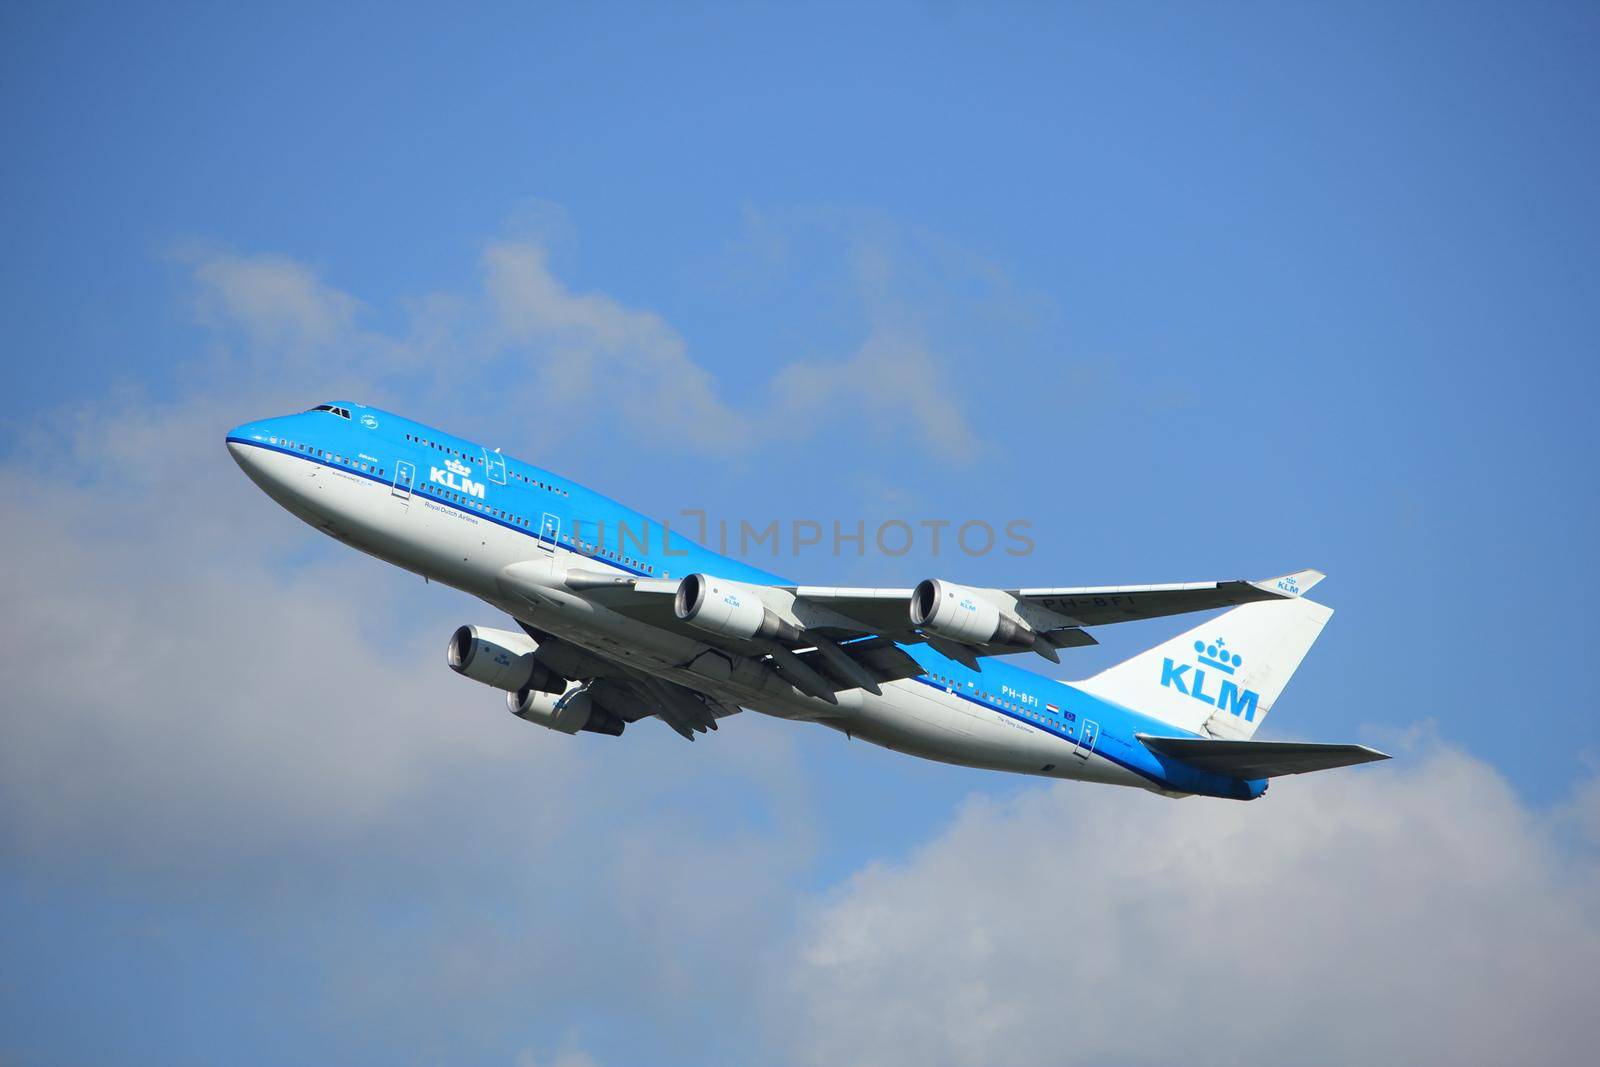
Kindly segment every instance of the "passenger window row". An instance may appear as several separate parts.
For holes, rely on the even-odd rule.
[[[530,521],[526,518],[501,509],[489,506],[475,499],[441,487],[432,483],[423,483],[416,490],[425,494],[457,505],[461,508],[475,511],[483,515],[500,519],[512,525],[524,528],[530,528]]]
[[[301,442],[274,438],[274,442],[310,457],[325,460],[354,470],[358,470],[379,476],[386,476],[386,468],[359,459],[329,452]]]
[[[440,451],[469,463],[483,464],[483,460],[481,456],[465,452],[459,449],[432,441],[413,434],[408,433],[404,435],[407,440]]]
[[[570,496],[567,490],[555,486],[512,470],[509,472],[511,477],[523,483],[555,493],[561,496]]]
[[[1023,716],[1041,724],[1060,726],[1057,717],[1031,710],[1015,703],[998,697],[993,693],[977,690],[972,682],[962,682],[953,678],[936,673],[930,673],[929,677],[937,683],[951,689],[974,689],[973,695],[978,697],[996,706]],[[1067,721],[1075,721],[1075,715],[1068,714]],[[1065,728],[1070,734],[1070,726]]]
[[[580,538],[575,539],[568,535],[563,535],[562,540],[567,544],[576,546],[579,550],[591,556],[597,556],[632,566],[652,575],[656,572],[654,566],[642,560],[595,545]]]

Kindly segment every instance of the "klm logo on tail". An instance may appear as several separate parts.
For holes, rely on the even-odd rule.
[[[1211,644],[1198,640],[1194,642],[1197,664],[1176,664],[1172,658],[1164,656],[1161,680],[1161,686],[1172,688],[1189,697],[1253,722],[1259,698],[1255,691],[1238,687],[1231,677],[1242,664],[1242,657],[1236,653],[1229,653],[1222,638]],[[1207,692],[1208,668],[1222,679],[1214,692]]]

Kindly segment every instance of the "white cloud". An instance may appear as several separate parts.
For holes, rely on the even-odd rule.
[[[1265,799],[1249,804],[1179,801],[1071,785],[1032,790],[1009,803],[973,801],[949,830],[901,865],[875,865],[856,876],[821,908],[807,928],[788,989],[799,1062],[868,1064],[1223,1063],[1266,1060],[1306,1063],[1567,1063],[1585,1060],[1600,1031],[1590,1003],[1592,976],[1600,960],[1600,886],[1594,840],[1574,845],[1564,823],[1594,820],[1600,795],[1590,783],[1558,814],[1530,809],[1489,766],[1455,751],[1435,748],[1413,764],[1279,781]]]
[[[382,403],[396,372],[425,387],[435,413],[466,413],[511,424],[533,422],[545,437],[593,431],[725,458],[867,428],[877,441],[907,440],[910,447],[960,461],[978,454],[982,446],[947,369],[925,337],[907,326],[877,322],[854,352],[841,358],[811,357],[781,367],[745,397],[729,398],[716,375],[694,359],[683,336],[659,315],[599,292],[575,292],[553,271],[545,245],[529,239],[494,241],[484,250],[482,292],[421,294],[398,300],[403,324],[387,332],[362,325],[363,302],[325,282],[310,267],[284,256],[211,251],[188,253],[201,320],[215,329],[223,349],[212,370],[237,387],[242,364],[248,381],[277,390],[297,389],[298,399],[353,394]]]
[[[984,447],[959,400],[963,394],[925,343],[907,331],[877,328],[854,354],[843,360],[798,361],[783,368],[772,383],[774,417],[769,424],[798,437],[821,431],[861,431],[863,420],[879,438],[909,431],[917,447],[951,462],[972,462],[983,453]]]
[[[748,446],[753,436],[748,416],[723,404],[713,375],[689,358],[684,340],[655,313],[627,307],[604,293],[572,293],[550,270],[546,252],[539,244],[503,242],[490,245],[484,256],[488,297],[505,340],[530,350],[540,371],[538,394],[542,409],[611,416],[615,420],[660,440],[675,440],[705,451],[724,452]]]
[[[260,344],[328,344],[350,329],[361,305],[354,298],[322,282],[309,267],[287,256],[267,254],[244,255],[222,252],[191,256],[205,313],[242,325]]]
[[[569,1048],[556,1053],[552,1058],[547,1059],[537,1055],[531,1050],[525,1051],[517,1057],[517,1067],[598,1067],[597,1061],[581,1049]]]

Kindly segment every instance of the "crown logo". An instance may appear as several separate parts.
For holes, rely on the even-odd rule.
[[[447,469],[453,473],[463,477],[468,475],[472,472],[466,465],[452,458],[453,459],[447,459],[445,465]]]
[[[1195,640],[1194,646],[1199,662],[1230,675],[1242,664],[1242,657],[1227,650],[1224,640],[1219,638],[1209,645],[1201,640]]]

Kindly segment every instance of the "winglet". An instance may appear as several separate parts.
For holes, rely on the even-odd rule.
[[[1323,573],[1314,569],[1308,569],[1253,583],[1256,587],[1282,597],[1298,597],[1306,593],[1327,576]]]

